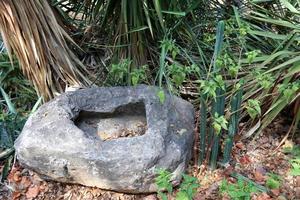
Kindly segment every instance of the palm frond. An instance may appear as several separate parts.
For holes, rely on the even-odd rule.
[[[84,76],[85,70],[82,64],[77,59],[69,48],[64,38],[67,36],[63,29],[59,26],[51,9],[46,0],[34,1],[6,0],[0,1],[0,26],[2,37],[10,57],[15,54],[19,61],[23,72],[27,78],[31,81],[38,92],[46,101],[54,97],[56,93],[63,92],[66,85],[86,85],[90,81]]]

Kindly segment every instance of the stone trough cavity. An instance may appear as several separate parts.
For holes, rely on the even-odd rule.
[[[112,139],[116,139],[122,137],[131,137],[144,135],[147,127],[145,106],[143,102],[139,102],[137,103],[133,103],[126,105],[121,106],[117,108],[111,113],[89,112],[85,111],[81,111],[78,116],[75,120],[75,125],[84,132],[88,134],[93,135],[96,137],[100,137],[100,139],[104,141]]]
[[[141,85],[134,87],[89,88],[63,94],[42,106],[29,118],[15,144],[16,154],[21,164],[41,174],[45,178],[62,182],[75,183],[128,193],[147,193],[156,191],[155,179],[157,169],[166,169],[172,173],[171,179],[174,184],[178,183],[191,157],[191,152],[193,144],[194,116],[194,110],[192,105],[186,101],[165,92],[165,101],[161,103],[157,94],[160,90],[156,87]]]

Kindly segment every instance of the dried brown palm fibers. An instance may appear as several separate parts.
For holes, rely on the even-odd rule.
[[[33,84],[39,94],[47,101],[54,97],[56,93],[63,92],[67,85],[86,85],[90,82],[86,76],[84,67],[68,47],[64,38],[70,38],[58,24],[52,11],[51,8],[46,0],[0,0],[0,28],[2,37],[10,57],[14,54],[18,58],[23,72],[26,76]]]

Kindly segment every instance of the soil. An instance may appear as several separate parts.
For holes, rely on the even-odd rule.
[[[247,139],[243,141],[236,142],[233,151],[233,157],[230,165],[221,167],[215,171],[211,171],[204,166],[197,167],[192,165],[189,168],[189,174],[197,177],[201,185],[198,189],[197,193],[194,198],[196,200],[217,200],[215,199],[225,200],[230,199],[228,196],[219,194],[219,187],[223,179],[233,183],[237,181],[231,174],[235,172],[265,187],[267,179],[268,173],[278,174],[281,178],[280,188],[271,190],[267,193],[261,193],[253,194],[251,199],[256,200],[268,200],[272,199],[285,200],[300,199],[300,177],[290,175],[290,166],[291,155],[284,153],[284,148],[293,145],[292,140],[287,139],[281,147],[277,148],[289,129],[287,120],[283,117],[280,117],[264,130],[262,134],[254,139]],[[0,184],[0,199],[4,200],[8,199],[18,200],[16,199],[59,200],[90,200],[94,199],[105,200],[109,199],[116,200],[136,200],[140,199],[151,200],[159,199],[156,194],[140,195],[135,195],[125,194],[72,184],[67,184],[50,181],[46,181],[40,178],[40,176],[30,170],[22,168],[16,161],[5,182]],[[174,195],[169,197],[170,199],[174,199]]]

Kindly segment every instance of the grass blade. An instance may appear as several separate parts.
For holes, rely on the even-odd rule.
[[[0,91],[8,107],[10,113],[15,114],[17,114],[15,107],[12,102],[9,96],[8,95],[0,85]]]

